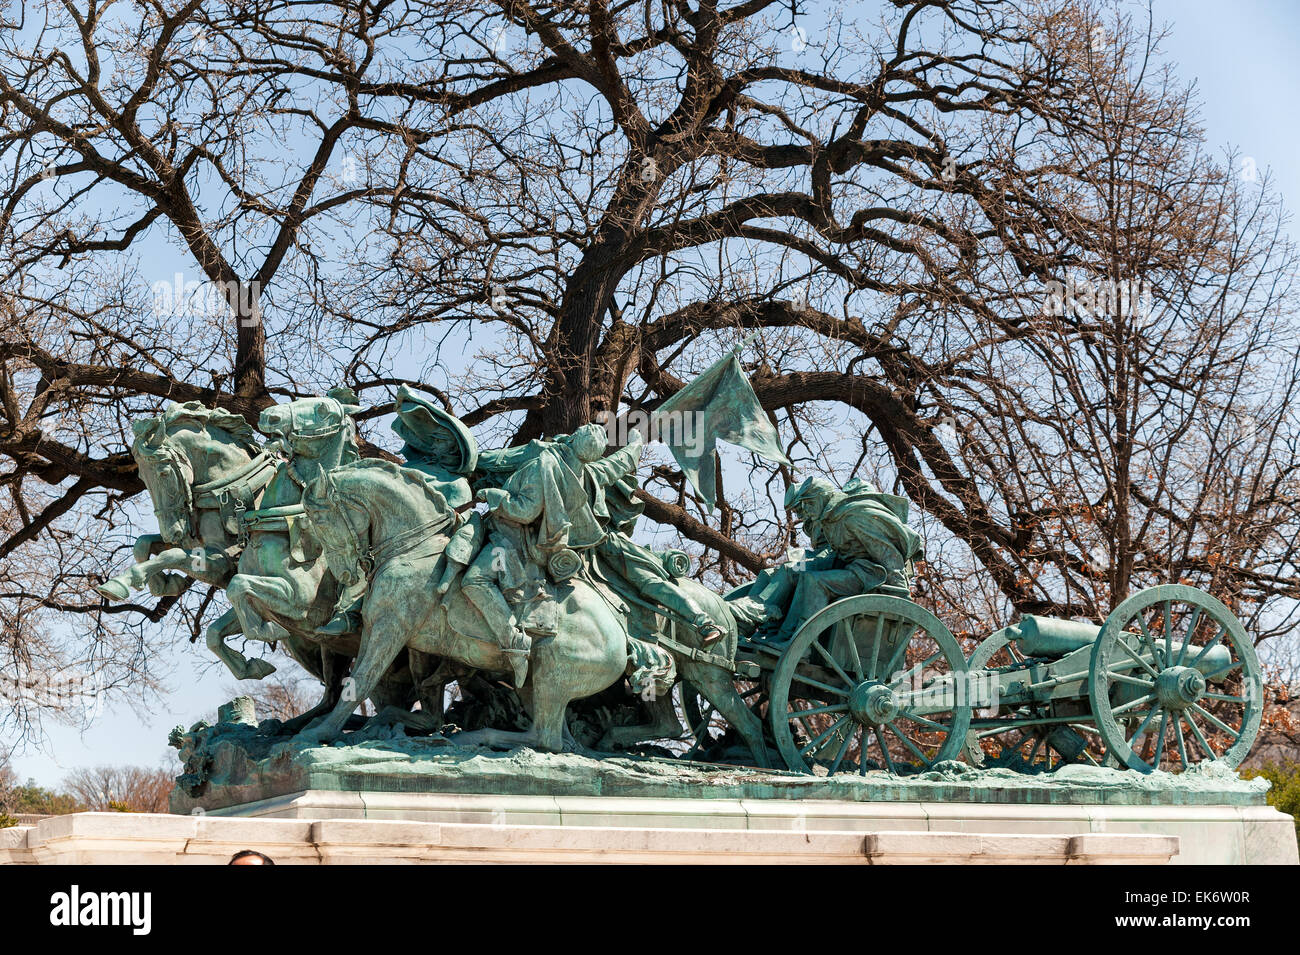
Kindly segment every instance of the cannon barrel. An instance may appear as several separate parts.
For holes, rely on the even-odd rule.
[[[1029,615],[1023,615],[1011,629],[1019,635],[1012,637],[1018,640],[1022,651],[1025,655],[1035,657],[1059,657],[1095,642],[1102,628],[1094,624]]]
[[[1017,640],[1023,653],[1031,657],[1060,657],[1095,642],[1102,628],[1094,624],[1029,615],[1025,615],[1009,629],[1011,637]],[[1232,661],[1230,649],[1222,644],[1215,645],[1201,656],[1201,647],[1194,645],[1181,654],[1181,639],[1172,644],[1171,660],[1183,656],[1182,665],[1195,665],[1202,673],[1210,674],[1229,666]],[[1163,638],[1156,636],[1155,640],[1163,653]]]

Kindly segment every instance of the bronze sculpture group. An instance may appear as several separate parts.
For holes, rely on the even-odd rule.
[[[134,566],[99,587],[112,600],[146,585],[155,594],[177,593],[184,574],[224,589],[231,607],[207,629],[207,645],[239,680],[263,678],[275,669],[228,646],[231,636],[280,645],[327,689],[320,704],[279,728],[300,744],[340,740],[361,700],[410,727],[441,730],[447,684],[473,680],[517,695],[527,728],[465,727],[453,739],[462,745],[528,746],[550,751],[577,747],[567,716],[593,700],[630,701],[636,717],[605,721],[594,744],[607,751],[681,733],[683,715],[695,740],[685,755],[821,773],[929,770],[952,759],[1029,768],[1104,757],[1146,771],[1177,758],[1185,767],[1206,758],[1240,762],[1259,724],[1258,666],[1242,628],[1222,604],[1189,588],[1166,588],[1102,627],[1029,619],[994,634],[970,655],[936,617],[909,599],[922,541],[907,524],[907,502],[856,479],[839,488],[816,476],[790,486],[785,502],[809,538],[809,549],[722,597],[692,578],[686,553],[652,549],[637,541],[639,432],[611,452],[600,424],[504,450],[485,450],[456,416],[402,386],[392,407],[403,463],[360,457],[352,416],[361,406],[348,389],[274,405],[259,417],[264,446],[241,417],[191,402],[136,423],[132,451],[154,503],[160,533],[139,538]],[[752,389],[723,370],[682,399],[717,431],[768,457],[779,455],[770,423],[757,420]],[[693,481],[701,469],[699,448],[684,467]]]

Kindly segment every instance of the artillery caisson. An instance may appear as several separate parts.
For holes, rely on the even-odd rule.
[[[968,666],[996,681],[997,708],[974,715],[966,753],[971,762],[1030,770],[1049,769],[1062,762],[1089,761],[1149,772],[1158,768],[1183,768],[1210,759],[1236,768],[1248,754],[1259,728],[1263,706],[1263,679],[1253,645],[1231,610],[1214,597],[1187,585],[1163,585],[1144,590],[1123,601],[1100,626],[1029,617],[984,639],[971,656]]]
[[[1177,770],[1211,759],[1235,768],[1247,755],[1259,729],[1263,705],[1263,679],[1253,646],[1235,615],[1220,601],[1190,586],[1166,585],[1143,590],[1123,602],[1101,625],[1026,616],[982,640],[967,660],[957,639],[940,620],[901,592],[879,592],[838,599],[807,620],[786,644],[774,645],[753,636],[742,642],[736,656],[759,674],[739,689],[766,723],[769,739],[789,770],[828,776],[882,770],[902,775],[931,769],[944,760],[962,759],[974,765],[1040,773],[1074,761],[1150,772],[1158,768]],[[697,739],[692,756],[715,740],[719,720],[686,689],[684,710]]]

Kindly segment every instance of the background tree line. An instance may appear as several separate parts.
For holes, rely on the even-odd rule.
[[[21,815],[55,815],[85,811],[166,812],[169,794],[174,783],[175,769],[120,766],[103,766],[81,768],[69,775],[57,790],[41,787],[31,780],[20,783],[7,754],[0,752],[0,827],[11,824]]]

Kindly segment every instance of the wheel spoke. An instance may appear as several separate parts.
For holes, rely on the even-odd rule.
[[[829,685],[802,674],[796,670],[791,677],[793,679],[825,691],[841,698],[847,697],[847,693],[843,690]]]
[[[1199,705],[1200,704],[1193,703],[1190,708],[1198,713],[1217,728],[1231,736],[1234,740],[1240,737],[1240,731],[1231,727],[1223,722],[1217,717]]]
[[[896,727],[893,722],[886,724],[891,732],[927,766],[931,766],[933,764],[916,745],[902,733]]]
[[[894,775],[898,775],[886,742],[879,726],[874,729],[874,734],[882,752],[882,755],[889,772]]]
[[[937,731],[941,731],[945,733],[950,732],[950,728],[945,725],[926,718],[906,710],[900,710],[899,716],[903,717],[933,728]]]
[[[919,663],[914,665],[902,673],[899,680],[888,684],[891,690],[903,685],[909,683],[913,675],[918,672],[923,674],[925,668],[944,654],[941,649]]]
[[[800,717],[805,717],[837,712],[843,712],[848,709],[848,703],[838,703],[799,711]]]
[[[864,672],[862,662],[857,644],[857,640],[851,624],[847,629],[846,639],[851,655],[851,660],[854,672],[857,678],[857,682],[864,682],[867,678]]]
[[[853,739],[853,734],[851,731],[844,734],[843,742],[835,759],[829,770],[828,776],[834,776],[838,770],[846,755]]]
[[[1115,642],[1127,655],[1147,671],[1153,677],[1158,678],[1158,672],[1146,661],[1130,647],[1129,647],[1122,634]],[[1152,645],[1151,649],[1154,657],[1158,657],[1158,653]]]
[[[1165,664],[1161,661],[1159,653],[1143,616],[1140,611],[1137,618],[1141,632],[1141,636],[1142,640],[1151,652],[1154,663],[1163,669]],[[1122,645],[1126,645],[1122,638],[1119,641]]]
[[[799,751],[801,756],[807,759],[812,752],[820,749],[849,717],[846,716],[841,718],[834,723],[824,732]]]
[[[1188,725],[1210,760],[1217,760],[1218,756],[1210,746],[1200,729],[1186,712],[1179,715]]]
[[[1164,603],[1164,627],[1165,645],[1166,649],[1165,654],[1166,666],[1172,658],[1172,601],[1166,600]]]
[[[1207,683],[1212,680],[1242,667],[1242,661],[1238,661],[1227,665],[1209,673],[1203,674]]]
[[[811,645],[827,662],[848,688],[856,687],[856,681],[849,677],[843,670],[830,652],[822,646],[819,640],[814,639]],[[852,640],[852,635],[850,634],[848,639]]]
[[[906,650],[918,628],[914,625],[899,642],[885,668],[878,678],[883,680],[888,680],[890,674],[896,672],[899,665],[905,661]]]
[[[1019,737],[1009,746],[999,739],[999,744],[1003,746],[1003,752],[1017,753],[1019,750],[1030,737],[1029,733],[1021,730]]]
[[[1107,670],[1107,677],[1111,680],[1132,685],[1142,686],[1148,688],[1154,687],[1154,681],[1142,679],[1113,671]]]
[[[1132,709],[1144,703],[1154,700],[1154,694],[1145,694],[1144,696],[1128,702],[1118,707],[1112,709],[1112,715],[1117,715]]]
[[[873,639],[870,669],[867,674],[866,679],[876,679],[876,675],[883,635],[883,631],[885,618],[883,613],[876,616],[876,625]]]
[[[986,730],[978,734],[978,738],[982,739],[1002,734],[1010,731],[1015,727],[1009,728],[1005,726],[1002,726]],[[1029,734],[1021,731],[1021,744],[1027,738]]]
[[[1183,640],[1177,659],[1174,665],[1181,665],[1193,638],[1202,612],[1202,608],[1198,606],[1196,608]]]
[[[1185,738],[1182,729],[1182,722],[1180,718],[1175,717],[1174,722],[1175,733],[1182,767],[1185,769],[1190,766],[1185,743]]]
[[[1220,701],[1241,704],[1247,703],[1246,698],[1242,697],[1214,692],[1206,692],[1202,694],[1203,698],[1212,699]]]
[[[1213,639],[1211,640],[1202,648],[1197,656],[1190,665],[1194,667],[1209,653],[1211,649],[1218,644],[1227,633],[1227,629],[1226,625],[1221,625],[1219,630]]]
[[[1160,711],[1159,705],[1156,705],[1151,708],[1146,717],[1137,730],[1129,739],[1130,748],[1132,748],[1132,743],[1136,741],[1139,736],[1144,732],[1156,713]]]
[[[1154,754],[1153,768],[1159,769],[1162,757],[1165,734],[1168,724],[1168,711],[1162,713],[1161,721]]]

